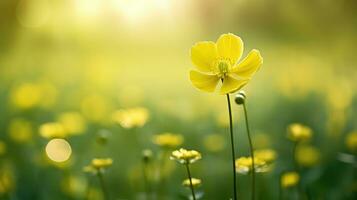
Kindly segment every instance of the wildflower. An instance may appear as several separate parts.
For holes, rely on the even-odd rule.
[[[357,131],[353,131],[355,132],[350,133],[346,136],[345,143],[348,149],[352,152],[357,152]]]
[[[123,128],[127,128],[127,129],[136,127],[140,127],[144,126],[147,121],[149,117],[149,113],[147,109],[142,107],[138,107],[134,108],[122,110],[119,110],[113,113],[112,118],[116,123],[120,124]]]
[[[192,186],[194,187],[198,187],[200,186],[202,182],[201,179],[193,178],[191,178]],[[182,183],[182,185],[186,187],[190,187],[190,179],[185,179]]]
[[[198,42],[191,49],[191,59],[193,63],[199,71],[194,70],[190,71],[190,80],[195,87],[206,92],[214,92],[218,83],[222,80],[222,85],[220,91],[221,94],[226,94],[234,92],[243,87],[252,77],[262,64],[263,60],[258,50],[253,49],[248,55],[248,56],[238,63],[236,62],[241,58],[243,51],[243,42],[240,37],[230,33],[228,34],[224,34],[220,36],[216,43],[210,41]]]
[[[64,112],[66,113],[61,113],[58,118],[58,122],[62,124],[63,128],[65,129],[68,134],[74,135],[78,135],[83,133],[86,129],[86,124],[84,119],[80,113],[76,112]]]
[[[312,130],[308,127],[301,124],[295,123],[294,123],[288,126],[288,138],[291,140],[296,142],[305,141],[309,140],[312,136]]]
[[[153,143],[154,143],[159,146],[166,148],[175,148],[179,146],[183,143],[184,139],[182,135],[170,133],[164,133],[157,135],[153,136]]]
[[[276,151],[275,151],[272,149],[263,149],[261,150],[256,150],[254,153],[255,157],[261,160],[262,160],[268,164],[272,163],[276,158],[277,156]]]
[[[42,124],[39,129],[40,135],[45,138],[65,138],[67,135],[67,131],[66,133],[65,129],[62,124],[61,124],[57,122],[50,122],[48,123]]]
[[[144,149],[146,150],[143,150],[142,154],[143,160],[144,162],[148,162],[152,157],[153,156],[153,152],[149,149]]]
[[[107,168],[112,165],[113,161],[111,158],[94,158],[91,163],[93,167],[97,168],[98,169],[103,168]]]
[[[20,143],[22,143],[30,141],[32,138],[33,131],[32,128],[33,128],[31,122],[27,120],[21,118],[17,118],[10,121],[8,129],[8,134],[13,141]]]
[[[252,171],[252,158],[250,157],[241,157],[237,159],[236,160],[236,172],[242,174],[247,174]],[[259,173],[268,171],[268,166],[265,161],[262,160],[256,157],[254,159],[255,172]]]
[[[198,179],[194,180],[191,176],[190,168],[189,165],[200,159],[201,159],[201,155],[198,151],[192,150],[187,150],[182,148],[179,150],[173,151],[171,156],[170,158],[171,160],[175,160],[182,164],[186,166],[187,173],[188,177],[189,178],[183,181],[183,185],[186,186],[190,187],[193,200],[196,200],[195,192],[194,190],[195,186],[196,186],[200,185],[201,181],[201,180]]]
[[[43,96],[43,94],[41,88],[37,84],[29,83],[25,83],[20,85],[15,88],[14,89],[11,94],[11,100],[13,104],[14,105],[19,108],[23,109],[27,109],[32,108],[39,105]]]
[[[297,185],[300,179],[300,177],[298,173],[296,172],[287,172],[283,174],[281,178],[281,186],[284,188],[288,188],[293,187]]]
[[[15,184],[14,180],[14,175],[12,171],[9,167],[5,167],[1,169],[0,170],[0,197],[2,197],[2,195],[8,193],[12,190],[14,189]]]
[[[320,157],[320,153],[318,149],[315,147],[308,145],[302,145],[304,146],[299,146],[296,153],[296,159],[299,164],[299,165],[303,166],[308,167],[315,165],[319,162]]]
[[[0,156],[5,154],[6,152],[6,143],[0,140]]]
[[[82,194],[85,192],[87,185],[87,181],[81,176],[69,175],[65,177],[64,177],[61,182],[61,187],[62,191],[74,197]]]
[[[113,161],[111,158],[94,158],[88,166],[83,167],[83,171],[89,173],[95,174],[99,172],[104,170],[112,165]]]
[[[198,151],[192,150],[188,150],[181,148],[181,149],[173,151],[171,156],[170,158],[171,160],[175,160],[182,164],[190,164],[195,162],[200,159],[201,159],[201,155]]]

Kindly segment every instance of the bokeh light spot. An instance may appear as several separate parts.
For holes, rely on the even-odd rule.
[[[62,162],[67,161],[70,157],[72,153],[72,150],[70,145],[66,140],[62,139],[51,139],[46,146],[46,153],[49,159],[50,159],[55,162]]]

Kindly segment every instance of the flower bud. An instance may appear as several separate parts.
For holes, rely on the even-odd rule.
[[[240,93],[239,91],[235,98],[235,102],[239,105],[240,105],[244,104],[246,96],[244,91],[240,91]]]
[[[142,157],[144,162],[148,162],[151,158],[153,155],[152,151],[150,149],[146,149],[142,151]]]

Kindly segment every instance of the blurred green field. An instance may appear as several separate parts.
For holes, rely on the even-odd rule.
[[[113,163],[104,169],[103,178],[109,199],[167,200],[188,199],[191,190],[182,186],[182,181],[187,178],[185,168],[178,163],[169,159],[171,152],[182,147],[199,151],[203,158],[191,165],[193,176],[202,180],[202,184],[196,191],[202,199],[217,200],[232,198],[232,182],[228,114],[225,96],[201,92],[193,87],[189,79],[189,70],[194,68],[190,58],[190,47],[198,41],[215,41],[222,33],[234,33],[244,40],[244,57],[253,48],[259,49],[265,63],[244,89],[247,95],[247,104],[254,148],[258,150],[271,149],[277,154],[268,171],[256,174],[256,199],[302,199],[335,200],[357,198],[357,77],[356,67],[357,37],[357,2],[352,0],[315,0],[311,1],[257,0],[86,0],[0,0],[0,199],[21,200],[53,200],[74,199],[105,200],[100,179],[88,168],[93,158],[111,158]],[[294,144],[287,136],[287,128],[295,122],[311,127],[312,138],[297,147],[299,183],[279,189],[282,173],[296,169],[292,155]],[[232,103],[235,137],[236,157],[250,156],[242,106]],[[250,199],[251,180],[249,175],[237,174],[239,200]],[[174,138],[162,139],[156,137],[164,133],[174,133]]]

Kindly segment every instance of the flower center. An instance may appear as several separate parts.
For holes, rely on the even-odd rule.
[[[231,68],[230,62],[227,60],[218,60],[218,61],[216,65],[217,74],[220,78],[224,78],[230,70]]]

